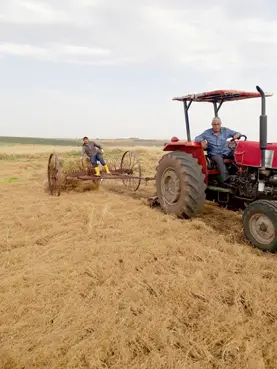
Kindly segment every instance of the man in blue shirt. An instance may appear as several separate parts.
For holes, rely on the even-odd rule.
[[[221,120],[218,116],[212,119],[212,128],[206,130],[195,138],[195,142],[200,142],[204,150],[207,149],[208,156],[214,161],[215,161],[220,172],[223,182],[224,182],[228,179],[229,175],[223,160],[228,157],[232,156],[232,150],[228,146],[227,139],[232,138],[236,139],[240,137],[241,133],[232,130],[221,126]]]

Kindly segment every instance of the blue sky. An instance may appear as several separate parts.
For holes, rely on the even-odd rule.
[[[270,0],[230,0],[218,1],[142,0],[135,2],[128,0],[0,0],[0,77],[1,135],[53,137],[97,137],[104,138],[131,137],[167,139],[174,135],[185,138],[183,109],[181,103],[172,101],[173,96],[225,88],[254,91],[257,84],[275,95],[267,99],[268,129],[269,141],[277,141],[277,4]],[[257,140],[260,109],[260,99],[229,103],[222,107],[220,114],[224,125],[243,132],[252,140]],[[211,104],[196,104],[191,105],[191,129],[193,137],[210,126],[213,110]]]

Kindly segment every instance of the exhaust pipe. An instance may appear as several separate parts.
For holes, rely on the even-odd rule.
[[[258,86],[256,86],[257,91],[261,94],[261,106],[260,125],[260,139],[261,159],[261,169],[265,171],[265,151],[267,147],[267,115],[265,114],[266,110],[266,100],[264,91]]]

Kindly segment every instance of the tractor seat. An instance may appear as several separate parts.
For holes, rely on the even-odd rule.
[[[223,160],[225,164],[230,164],[234,162],[234,159],[228,159],[230,158],[226,159]]]
[[[217,170],[217,166],[215,162],[207,156],[206,155],[207,169],[210,170]],[[234,161],[235,160],[231,158],[227,158],[223,160],[225,164],[232,164]]]

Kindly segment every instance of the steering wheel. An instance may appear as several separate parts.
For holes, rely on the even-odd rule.
[[[233,138],[228,142],[228,146],[231,150],[235,150],[237,146],[237,140],[239,140],[243,137],[244,137],[244,141],[248,140],[247,139],[247,136],[245,135],[240,135],[239,138],[235,139]]]

